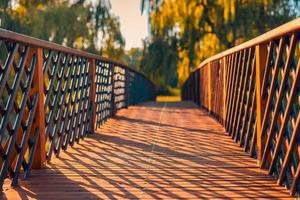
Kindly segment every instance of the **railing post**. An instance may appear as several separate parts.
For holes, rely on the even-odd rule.
[[[128,108],[129,104],[130,100],[129,102],[130,94],[130,76],[129,72],[130,73],[128,69],[126,67],[125,69],[125,108]]]
[[[266,103],[265,100],[263,100],[261,95],[263,78],[266,65],[267,57],[267,45],[265,44],[260,44],[255,47],[256,68],[256,113],[257,113],[256,117],[256,121],[257,141],[257,155],[258,163],[260,166],[262,158],[264,149],[265,141],[266,138],[263,135],[261,127]]]
[[[39,93],[36,113],[34,121],[35,122],[32,131],[39,127],[39,135],[38,139],[35,153],[33,161],[32,168],[37,169],[39,169],[45,167],[46,163],[46,145],[45,124],[45,119],[44,98],[45,98],[44,91],[44,84],[43,63],[43,49],[41,48],[34,48],[36,49],[31,49],[36,52],[36,64],[35,71],[33,79],[33,86],[32,90],[33,92],[37,92]]]
[[[95,80],[96,68],[96,59],[92,58],[90,60],[89,58],[90,68],[90,74],[91,82],[90,91],[90,95],[91,113],[91,128],[90,132],[93,133],[95,133],[96,127],[95,123],[96,119],[96,106],[95,102],[96,90]]]
[[[211,62],[208,62],[208,86],[207,85],[208,89],[208,110],[210,114],[212,110],[212,90],[211,75],[212,72],[211,71],[212,64]]]
[[[193,72],[191,75],[191,98],[192,102],[195,102],[195,75]]]
[[[197,83],[198,77],[197,79],[198,75],[197,77],[197,72],[194,72],[194,101],[197,105],[198,97],[198,87]]]
[[[139,75],[134,76],[136,77],[135,88],[135,92],[136,100],[135,104],[138,104],[140,101],[140,86],[139,88],[140,84],[140,80]]]
[[[221,60],[221,66],[223,73],[223,84],[222,82],[223,86],[222,88],[223,90],[222,89],[223,97],[223,114],[222,118],[223,125],[225,125],[226,115],[227,110],[226,103],[226,95],[227,87],[226,82],[227,72],[227,68],[226,57],[224,56]]]
[[[192,95],[192,81],[193,83],[192,76],[189,81],[189,100],[192,101],[193,100]]]
[[[199,93],[199,71],[197,71],[199,70],[195,71],[195,84],[196,98],[196,103],[199,107],[200,104],[200,101],[199,96],[200,98]]]
[[[111,94],[111,116],[115,115],[115,99],[114,88],[115,84],[114,86],[115,80],[114,82],[115,72],[115,67],[112,63],[111,66],[111,71],[112,69],[111,83],[112,87]]]
[[[190,77],[187,82],[187,98],[189,102],[191,100],[190,95],[191,97],[190,92]]]

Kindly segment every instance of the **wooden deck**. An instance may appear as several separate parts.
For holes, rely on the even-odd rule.
[[[2,197],[8,199],[154,199],[165,199],[242,198],[266,198],[273,199],[290,198],[288,190],[276,185],[276,181],[265,172],[256,168],[256,161],[248,156],[224,131],[218,123],[203,111],[196,109],[194,104],[186,102],[158,103],[152,102],[120,111],[114,118],[110,119],[93,135],[62,154],[60,159],[53,159],[46,169],[34,171],[28,180],[20,180],[20,187],[13,189],[9,188],[7,182]]]

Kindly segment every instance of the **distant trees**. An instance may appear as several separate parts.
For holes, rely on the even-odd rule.
[[[125,52],[125,56],[124,59],[127,64],[131,67],[134,68],[134,69],[139,71],[141,68],[141,60],[143,56],[143,49],[139,48],[133,48],[129,49],[129,50]]]
[[[179,88],[197,65],[205,59],[221,51],[246,41],[294,18],[300,14],[299,0],[141,0],[142,11],[148,13],[150,28],[150,37],[145,40],[143,49],[135,49],[125,52],[125,41],[120,30],[120,23],[117,17],[111,13],[110,0],[0,0],[0,27],[7,29],[94,53],[119,60],[143,72],[155,82],[160,93],[168,93],[174,88]]]
[[[180,87],[194,68],[203,60],[221,51],[234,46],[261,34],[296,17],[299,13],[299,5],[298,0],[196,0],[141,0],[142,11],[148,12],[150,27],[151,25],[151,35],[147,42],[144,56],[142,62],[143,71],[149,73],[151,78],[162,88],[167,89],[164,85],[175,86]],[[179,81],[174,84],[175,79]]]
[[[0,7],[1,27],[7,29],[35,37],[76,48],[88,51],[117,59],[123,59],[124,53],[125,41],[120,30],[120,24],[118,18],[111,13],[111,6],[109,0],[88,1],[89,0],[19,0],[15,1],[11,0],[0,0]]]

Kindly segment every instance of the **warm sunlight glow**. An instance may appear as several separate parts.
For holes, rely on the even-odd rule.
[[[128,50],[133,47],[142,47],[143,45],[142,41],[148,34],[147,22],[147,18],[146,14],[141,15],[140,6],[140,0],[111,0],[112,8],[112,12],[119,17],[121,24],[121,31],[126,41],[126,50]]]

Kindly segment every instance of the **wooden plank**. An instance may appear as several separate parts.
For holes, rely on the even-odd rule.
[[[279,199],[290,198],[288,190],[277,185],[274,177],[268,176],[267,172],[257,168],[255,159],[251,158],[236,145],[226,133],[221,125],[204,111],[197,108],[195,104],[188,102],[156,103],[150,102],[142,105],[129,107],[128,109],[121,110],[92,135],[66,152],[62,152],[60,158],[54,158],[46,169],[32,171],[32,176],[27,180],[20,180],[20,187],[12,188],[6,182],[2,198],[13,199],[108,199],[114,198],[119,199],[145,199],[170,198],[177,199],[192,198],[196,199],[207,198],[262,198]]]

